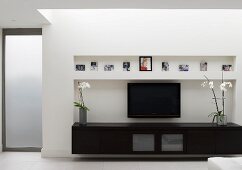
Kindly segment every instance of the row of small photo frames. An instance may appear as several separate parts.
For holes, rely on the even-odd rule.
[[[152,71],[152,57],[150,56],[140,56],[139,59],[139,70],[142,71]],[[98,71],[98,62],[96,61],[91,61],[90,64],[90,71]],[[205,61],[201,61],[200,64],[200,71],[207,71],[208,69],[208,63]],[[185,71],[189,71],[189,65],[187,64],[181,64],[178,66],[178,70],[182,72]],[[169,71],[169,62],[163,61],[161,64],[161,71]],[[85,64],[76,64],[75,66],[75,70],[78,71],[86,71],[86,67]],[[103,69],[105,70],[103,71],[114,71],[114,64],[105,64]],[[131,65],[129,61],[125,61],[124,63],[123,61],[123,71],[130,71],[130,67]],[[228,64],[224,64],[226,65],[222,65],[221,71],[232,71],[232,65]]]
[[[207,71],[208,69],[208,63],[205,61],[201,61],[200,64],[200,71]],[[230,64],[223,64],[221,70],[224,71],[232,71],[232,65]]]
[[[94,61],[90,62],[90,71],[98,71],[98,62]],[[86,71],[86,67],[85,64],[76,64],[75,69],[77,71]],[[105,70],[103,71],[114,71],[114,65],[112,64],[105,64],[103,69]],[[123,71],[130,71],[130,62],[123,62]]]

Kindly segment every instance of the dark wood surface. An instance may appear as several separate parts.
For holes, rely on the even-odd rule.
[[[228,129],[221,131],[217,131],[216,136],[216,153],[223,154],[228,154],[232,153],[237,154],[242,154],[242,131],[240,130],[235,130]]]
[[[201,154],[199,155],[206,154],[212,155],[223,154],[242,154],[242,126],[230,122],[227,126],[217,126],[216,124],[208,123],[90,123],[83,125],[76,123],[72,127],[72,153],[75,154]],[[161,138],[162,134],[183,134],[183,151],[175,152],[177,151],[172,151],[166,152],[161,150]],[[154,151],[133,151],[133,143],[132,136],[135,134],[154,134],[155,138]]]
[[[216,128],[220,129],[235,128],[241,128],[241,126],[237,124],[233,123],[228,123],[227,126],[219,126],[215,123],[88,123],[85,125],[79,124],[77,121],[75,124],[74,122],[73,128],[77,127],[78,128],[96,128],[94,129],[101,128],[112,128],[110,129],[117,128],[136,128],[134,129],[141,128],[155,128],[155,129],[159,128],[163,129],[164,128],[177,128],[181,129],[185,128],[211,128],[215,129]]]
[[[215,132],[210,130],[189,130],[187,133],[187,153],[192,154],[214,154],[215,152],[215,140],[216,140],[215,136]]]
[[[221,127],[241,127],[240,125],[233,123],[229,122],[226,126],[219,126],[215,123],[88,123],[85,125],[83,125],[77,122],[76,121],[73,125],[73,126],[84,127],[89,127],[94,126],[105,127],[109,126],[114,127],[149,127]]]
[[[73,131],[72,134],[72,149],[73,153],[79,154],[77,153],[88,154],[96,154],[100,153],[100,141],[99,143],[100,137],[100,133],[99,133],[95,131]]]
[[[107,131],[103,132],[100,139],[100,143],[102,147],[100,152],[106,154],[114,154],[118,153],[120,154],[131,153],[131,146],[132,140],[130,134],[130,133],[122,131]]]

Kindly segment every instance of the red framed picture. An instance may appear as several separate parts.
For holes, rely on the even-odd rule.
[[[140,56],[139,59],[139,70],[142,71],[152,71],[152,56]]]

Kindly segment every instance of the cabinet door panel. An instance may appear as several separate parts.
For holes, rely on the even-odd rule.
[[[132,134],[132,151],[135,152],[154,152],[155,150],[155,135],[153,134]]]
[[[158,151],[158,131],[154,130],[144,129],[146,130],[133,130],[131,133],[131,139],[132,137],[131,143],[132,153],[135,154],[156,154],[160,153]]]
[[[89,130],[87,131],[73,130],[72,135],[72,153],[75,154],[95,154],[100,153],[100,137],[98,131],[93,131]]]
[[[242,154],[242,131],[240,130],[225,130],[221,131],[217,131],[216,136],[216,153],[219,154]]]
[[[161,137],[161,151],[164,152],[184,152],[184,146],[183,148],[184,144],[184,138],[183,134],[162,134]]]
[[[101,153],[108,154],[127,154],[131,152],[131,136],[130,134],[126,132],[120,131],[110,130],[112,131],[106,131],[102,134],[101,139]]]
[[[159,152],[163,154],[185,154],[186,152],[186,131],[182,131],[178,129],[176,130],[171,130],[161,131],[159,135]]]
[[[212,131],[194,130],[189,130],[187,134],[187,153],[190,154],[213,154],[215,151],[215,133]]]

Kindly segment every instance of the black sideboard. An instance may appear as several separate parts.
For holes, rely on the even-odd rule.
[[[216,124],[208,123],[89,123],[86,125],[80,125],[79,123],[75,123],[72,127],[72,153],[75,154],[186,154],[198,154],[202,155],[206,154],[210,155],[225,154],[242,154],[242,126],[229,122],[227,126],[217,126]]]

